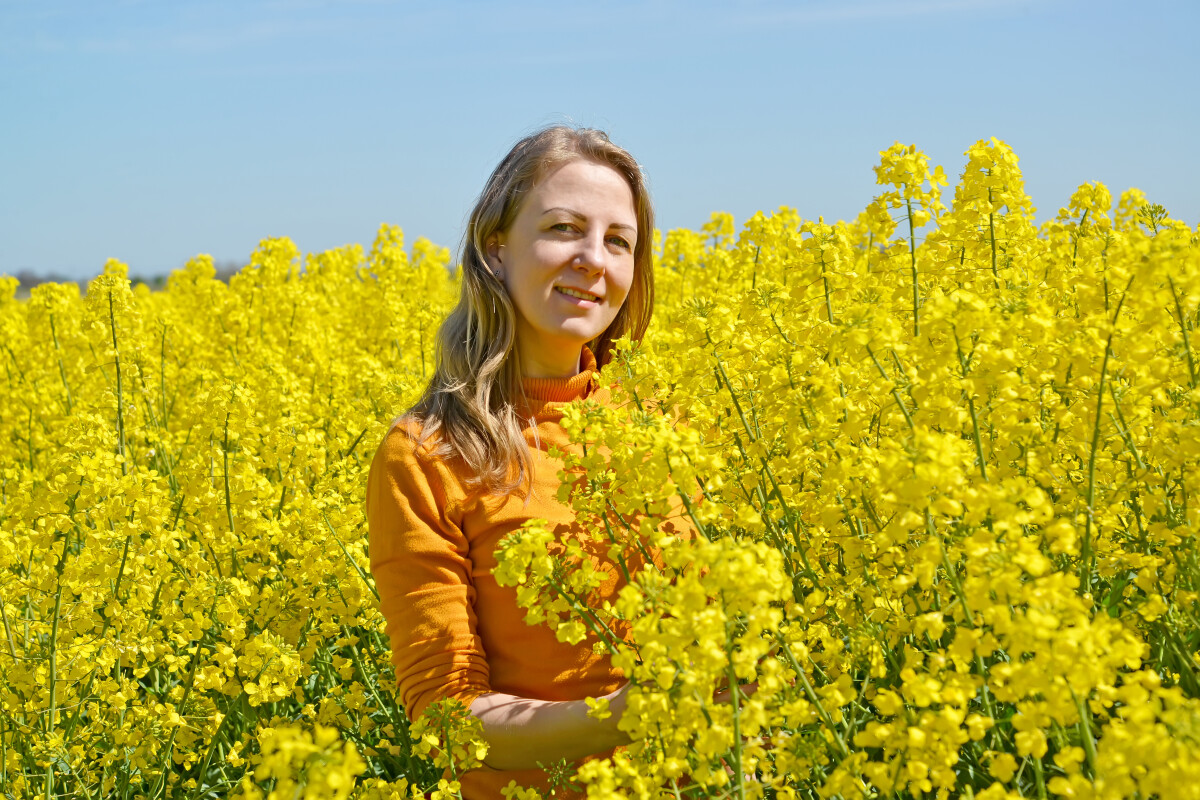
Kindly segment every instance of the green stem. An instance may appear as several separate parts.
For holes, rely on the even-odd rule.
[[[986,463],[983,452],[977,413],[972,397],[964,390],[963,395],[967,400],[973,427],[973,436],[982,479],[987,483],[988,479],[986,468]],[[952,326],[956,344],[956,348],[963,379],[966,379],[969,373],[969,360],[964,354],[956,328]]]
[[[1196,369],[1191,348],[1188,328],[1173,278],[1168,275],[1168,282],[1170,286],[1178,319],[1181,329],[1181,333],[1187,359],[1189,375],[1189,383],[1192,389],[1196,389]]]
[[[942,559],[943,565],[954,588],[966,620],[970,628],[976,627],[971,609],[966,598],[964,589],[957,574],[950,561],[941,536],[937,533],[931,516],[927,508],[925,512],[926,529],[929,536],[937,541]]]
[[[892,395],[903,414],[909,428],[911,432],[915,432],[915,427],[911,416],[899,393],[898,388],[893,385]],[[869,345],[865,345],[867,352],[883,379],[889,381],[890,379]]]
[[[597,638],[605,642],[613,653],[618,651],[622,640],[601,620],[590,611],[589,607],[579,601],[575,594],[570,592],[552,577],[548,577],[547,581],[551,587],[567,600],[575,614]]]
[[[227,412],[224,425],[223,454],[223,476],[225,500],[228,526],[231,534],[236,534],[234,519],[232,509],[231,494],[229,476],[229,461],[228,456],[229,452],[228,429],[229,418],[230,414]]]
[[[711,541],[712,537],[709,532],[706,526],[701,523],[696,516],[695,510],[690,498],[682,489],[678,489],[677,493],[695,528],[699,532],[705,537],[705,539]]]
[[[345,458],[352,454],[360,442],[367,431],[369,426],[366,426],[359,434],[347,450],[342,453],[341,458]]]
[[[825,709],[803,669],[799,664],[787,643],[780,634],[778,638],[782,651],[801,682],[806,695],[817,710],[822,722],[833,738],[841,757],[848,758],[850,751],[834,724],[830,715]]]
[[[1088,765],[1091,771],[1091,776],[1093,780],[1097,773],[1097,756],[1094,738],[1090,723],[1090,713],[1084,701],[1071,689],[1071,695],[1076,705],[1079,716],[1079,723],[1080,735],[1083,743]]]
[[[349,647],[353,663],[363,679],[364,684],[373,696],[381,709],[383,709],[397,729],[405,728],[404,721],[398,714],[395,702],[386,702],[378,691],[377,684],[377,675],[369,675],[357,646],[351,644]],[[350,639],[350,631],[343,626],[343,636]]]
[[[632,578],[625,557],[623,549],[617,557],[617,565],[626,584],[632,583]],[[616,534],[611,525],[609,518],[606,514],[602,519],[604,524],[605,530],[610,542],[614,546],[618,544],[618,540]],[[620,518],[620,514],[613,505],[611,499],[606,498],[606,503],[615,514]],[[638,545],[639,549],[645,552],[641,545],[640,538],[633,534],[633,536]],[[647,564],[653,565],[652,559],[647,559]],[[626,522],[626,529],[630,528]]]
[[[62,350],[57,335],[55,321],[52,313],[49,318],[52,335],[52,339],[55,347],[60,375],[62,381],[66,392],[66,402],[68,416],[72,413],[73,408],[71,390],[67,378],[64,365],[61,354]]]
[[[745,800],[746,795],[745,788],[744,774],[742,766],[742,740],[740,726],[740,691],[733,658],[733,644],[730,628],[730,622],[726,620],[726,653],[727,677],[733,714],[733,767],[735,774],[735,783],[738,799]]]
[[[76,705],[75,713],[66,725],[63,738],[69,742],[80,719],[86,704],[86,699],[89,695],[97,673],[98,668],[93,668],[89,674],[87,683],[79,694],[79,701]],[[122,582],[124,569],[126,563],[123,557],[114,585],[113,595],[115,600],[120,604],[120,587]],[[102,614],[103,624],[98,640],[103,642],[112,624],[112,615]],[[114,675],[120,668],[119,658],[114,670]],[[129,535],[126,539],[126,548],[128,547]],[[110,520],[110,530],[112,525]]]
[[[114,590],[114,598],[118,603],[123,605],[119,593],[119,587],[124,570],[127,564],[127,558],[132,536],[131,534],[126,536],[123,548],[121,560],[119,565],[116,583],[116,587]]]
[[[165,749],[162,771],[156,790],[150,796],[152,800],[165,793],[167,778],[171,771],[171,761],[175,741],[180,727],[176,726],[172,731]],[[201,645],[197,640],[184,689],[184,693],[178,706],[178,713],[182,718],[186,713],[186,705],[194,685],[195,675],[200,658]]]
[[[354,559],[351,557],[331,524],[325,511],[322,511],[322,516],[333,539],[343,553],[347,561],[358,575],[362,581],[378,602],[380,599],[377,589]]]
[[[821,269],[824,292],[827,315],[827,319],[831,324],[835,324],[831,300],[831,289],[826,270],[826,265],[823,250],[821,253]]]
[[[1073,242],[1072,265],[1072,271],[1074,271],[1077,261],[1078,248],[1079,240],[1082,235],[1088,214],[1086,209],[1082,214],[1076,230]]]
[[[57,635],[60,617],[62,590],[60,568],[59,583],[56,591],[50,639],[49,670],[49,700],[46,730],[48,736],[53,734],[56,724],[57,660]],[[46,766],[45,799],[48,800],[52,797],[54,780],[54,762],[52,758]],[[64,551],[63,561],[67,556]]]
[[[166,326],[164,323],[161,339],[160,362],[160,391],[162,426],[165,431],[168,426],[168,412],[165,382]]]
[[[968,397],[968,405],[973,428],[973,435],[977,458],[983,482],[988,482],[985,457],[983,453],[978,420],[973,398]]]
[[[997,260],[997,251],[995,233],[994,216],[994,212],[990,210],[988,216],[989,222],[990,243],[991,253],[991,268],[994,278],[996,289],[1000,288],[998,277]],[[988,195],[989,209],[991,208],[993,188],[988,187]]]
[[[1039,800],[1048,800],[1047,791],[1044,777],[1043,766],[1040,758],[1035,758],[1031,756],[1029,758],[1033,766]]]
[[[13,634],[8,620],[3,601],[0,599],[0,618],[3,622],[11,656],[15,663],[18,659]]]
[[[1093,549],[1092,544],[1095,509],[1096,485],[1096,459],[1099,445],[1102,405],[1107,372],[1107,365],[1112,353],[1111,345],[1117,321],[1134,277],[1131,276],[1119,301],[1112,320],[1112,329],[1107,337],[1104,355],[1102,362],[1088,466],[1088,480],[1086,498],[1085,530],[1081,549],[1079,594],[1083,595],[1090,591],[1092,572]]]
[[[1115,393],[1115,389],[1110,382],[1110,396],[1112,397],[1116,413],[1115,417],[1110,412],[1110,417],[1118,427],[1118,430],[1126,444],[1139,469],[1146,469],[1146,465],[1142,460],[1133,438],[1133,434],[1128,425],[1123,415],[1120,404]]]
[[[748,423],[747,419],[736,394],[723,367],[723,364],[718,354],[714,353],[714,356],[719,374],[731,397],[733,403],[744,428],[751,442],[758,440]]]
[[[915,235],[912,215],[911,200],[906,198],[906,207],[908,214],[908,220],[910,244],[910,252],[912,283],[914,321],[913,326],[913,337],[919,336],[919,314],[920,300],[919,295],[918,272],[915,250]]]
[[[126,475],[128,470],[124,457],[126,450],[126,434],[123,413],[123,389],[119,347],[117,337],[113,293],[110,289],[109,295],[110,327],[113,347],[115,352],[114,362],[116,374],[118,439],[118,453],[122,458],[121,463],[122,475]]]
[[[790,506],[784,498],[778,482],[765,457],[759,457],[767,476],[771,482],[776,497],[784,513],[784,521],[792,535],[795,545],[795,550],[799,554],[806,571],[806,575],[815,587],[818,582],[817,575],[808,559],[800,538],[800,533],[792,523],[793,516]],[[797,516],[796,518],[803,526],[803,521]]]
[[[230,713],[223,716],[212,736],[208,749],[198,771],[198,775],[203,776],[208,775],[209,765],[218,745],[221,736],[226,726],[240,711],[240,707],[236,703],[240,695],[230,703]],[[204,787],[203,780],[198,780],[189,800],[197,800]]]

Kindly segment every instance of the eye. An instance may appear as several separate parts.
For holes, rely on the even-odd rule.
[[[550,226],[551,230],[562,232],[570,232],[574,230],[574,226],[568,222],[559,222]]]
[[[632,250],[627,240],[623,237],[616,235],[608,237],[608,241],[616,246],[626,250]]]

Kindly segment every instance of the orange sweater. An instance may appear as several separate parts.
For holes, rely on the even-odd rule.
[[[546,454],[551,447],[572,448],[560,422],[565,404],[588,396],[607,403],[607,393],[596,393],[596,360],[585,347],[581,374],[565,379],[525,379],[524,384],[540,442],[535,448],[532,428],[524,430],[534,461],[533,493],[527,505],[521,497],[495,498],[465,487],[465,467],[460,461],[429,458],[414,447],[414,423],[397,423],[388,431],[371,464],[366,497],[371,564],[391,642],[400,698],[414,720],[432,700],[453,696],[469,706],[480,695],[494,691],[540,700],[563,701],[606,695],[624,682],[607,657],[593,652],[591,637],[578,645],[561,644],[546,626],[527,626],[514,589],[499,586],[492,575],[498,541],[530,519],[542,517],[554,525],[560,542],[580,534],[571,508],[556,501],[562,462]],[[466,800],[496,800],[510,780],[546,792],[546,776],[543,770],[499,771],[484,768],[467,773],[461,780]],[[599,593],[613,600],[620,588],[615,568]],[[685,534],[691,527],[675,516],[663,528]]]

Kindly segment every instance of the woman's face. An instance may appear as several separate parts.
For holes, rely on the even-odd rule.
[[[489,265],[501,278],[517,311],[516,342],[526,377],[562,377],[577,374],[582,346],[606,330],[626,300],[634,275],[634,250],[638,234],[633,195],[628,182],[612,167],[578,158],[553,169],[527,194],[509,230],[494,234],[486,243]]]

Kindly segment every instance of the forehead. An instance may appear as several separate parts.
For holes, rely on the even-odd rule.
[[[636,222],[633,191],[625,177],[611,166],[586,159],[574,159],[550,168],[537,182],[530,193],[526,206],[536,214],[565,203],[573,202],[590,206],[626,217],[620,221],[632,224]]]

